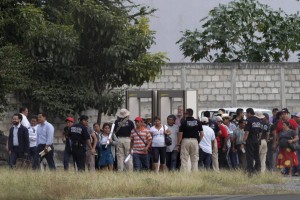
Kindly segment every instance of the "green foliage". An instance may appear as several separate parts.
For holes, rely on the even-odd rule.
[[[130,85],[141,85],[145,82],[153,81],[160,71],[160,67],[165,64],[167,58],[162,53],[152,54],[146,52],[154,42],[154,32],[149,29],[148,20],[146,16],[154,11],[135,4],[130,1],[120,0],[111,1],[79,0],[48,0],[44,5],[40,5],[40,1],[22,1],[22,3],[15,3],[15,1],[6,0],[1,7],[4,12],[0,16],[0,29],[1,35],[0,46],[10,43],[15,44],[23,57],[32,61],[30,65],[24,65],[28,73],[26,77],[30,80],[28,86],[20,90],[21,97],[32,105],[31,109],[41,110],[53,113],[57,115],[65,115],[71,113],[78,113],[89,108],[95,108],[106,114],[113,114],[124,101],[123,92],[115,92],[114,88],[123,88]],[[13,66],[8,62],[4,62],[7,67],[14,70]],[[9,59],[14,59],[13,54]]]
[[[240,0],[238,1],[233,1],[226,5],[220,5],[211,10],[208,16],[201,20],[203,31],[196,30],[194,31],[187,30],[183,32],[183,36],[178,42],[185,57],[191,57],[191,60],[195,62],[204,59],[210,62],[276,62],[287,61],[291,53],[300,50],[300,38],[299,34],[300,28],[300,19],[299,14],[287,15],[281,10],[275,11],[267,6],[262,4],[255,0]]]

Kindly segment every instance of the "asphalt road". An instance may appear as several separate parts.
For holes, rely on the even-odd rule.
[[[136,198],[123,198],[117,199],[119,198],[111,199],[104,199],[107,200],[199,200],[197,199],[202,200],[298,200],[300,199],[300,195],[229,195],[227,196],[199,196],[179,197],[156,197]]]

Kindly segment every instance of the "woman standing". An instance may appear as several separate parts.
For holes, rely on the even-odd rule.
[[[161,171],[164,171],[166,159],[166,152],[165,135],[169,135],[170,133],[167,126],[161,124],[161,120],[160,117],[156,116],[155,118],[154,116],[154,126],[151,127],[150,130],[153,139],[152,142],[152,149],[154,164],[154,169],[157,174],[159,170]],[[160,169],[158,165],[158,160],[160,157]]]
[[[116,137],[115,134],[113,134],[111,139],[109,139],[109,135],[111,128],[110,124],[108,123],[104,123],[103,126],[103,134],[102,132],[99,136],[100,146],[100,157],[99,164],[101,169],[111,171],[113,170],[113,165],[115,154],[114,156],[115,149],[114,149],[118,142]],[[109,141],[109,145],[106,146],[108,139]]]
[[[292,167],[297,166],[298,164],[298,159],[296,153],[290,149],[289,144],[297,142],[299,138],[295,131],[289,128],[290,125],[289,122],[283,122],[282,132],[279,133],[278,143],[279,147],[279,152],[277,162],[277,168],[278,168],[282,169],[282,173],[286,175],[287,174],[291,175],[292,173]]]

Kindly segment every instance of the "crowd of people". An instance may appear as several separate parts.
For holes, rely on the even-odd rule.
[[[65,119],[66,125],[62,132],[62,140],[65,144],[63,165],[65,170],[69,170],[70,157],[72,157],[74,168],[79,171],[85,171],[86,165],[89,171],[101,170],[114,171],[152,171],[159,173],[167,170],[171,171],[180,170],[185,171],[212,170],[219,171],[223,169],[239,169],[247,171],[249,175],[259,172],[263,173],[267,170],[279,169],[283,175],[293,175],[297,176],[300,171],[299,161],[300,157],[299,141],[300,129],[300,112],[291,115],[286,107],[281,110],[274,108],[270,117],[267,113],[254,112],[253,108],[248,108],[245,115],[244,110],[240,108],[236,110],[236,114],[233,118],[225,113],[225,109],[220,109],[216,115],[206,110],[200,119],[193,118],[193,109],[188,109],[184,111],[183,106],[179,106],[177,115],[170,114],[166,119],[167,123],[163,125],[161,119],[158,115],[152,119],[150,115],[134,117],[134,121],[129,119],[130,113],[125,107],[119,111],[117,121],[104,123],[101,128],[100,123],[94,123],[93,127],[89,127],[89,118],[85,114],[79,117],[77,124],[72,116]],[[47,120],[46,114],[41,112],[36,116],[32,116],[29,123],[28,118],[28,108],[20,108],[20,113],[14,114],[12,118],[13,126],[10,130],[7,145],[7,149],[9,153],[9,165],[13,168],[19,158],[31,160],[33,170],[39,169],[41,161],[45,158],[50,170],[55,170],[53,139],[54,135],[54,128]]]

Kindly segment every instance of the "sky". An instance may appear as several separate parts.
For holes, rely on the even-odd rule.
[[[141,4],[150,6],[150,7],[158,9],[150,18],[150,28],[156,32],[155,36],[156,40],[156,44],[151,47],[150,52],[166,52],[168,57],[170,58],[170,62],[190,62],[189,58],[184,58],[176,42],[180,39],[182,35],[181,31],[188,29],[193,30],[197,28],[201,30],[201,25],[199,21],[206,16],[207,16],[209,11],[220,4],[226,4],[232,0],[135,0],[135,2]],[[288,14],[297,13],[295,12],[300,11],[300,2],[296,0],[260,0],[261,3],[269,5],[272,9],[277,10],[280,8]],[[293,55],[289,61],[294,62],[298,61],[295,55]]]

